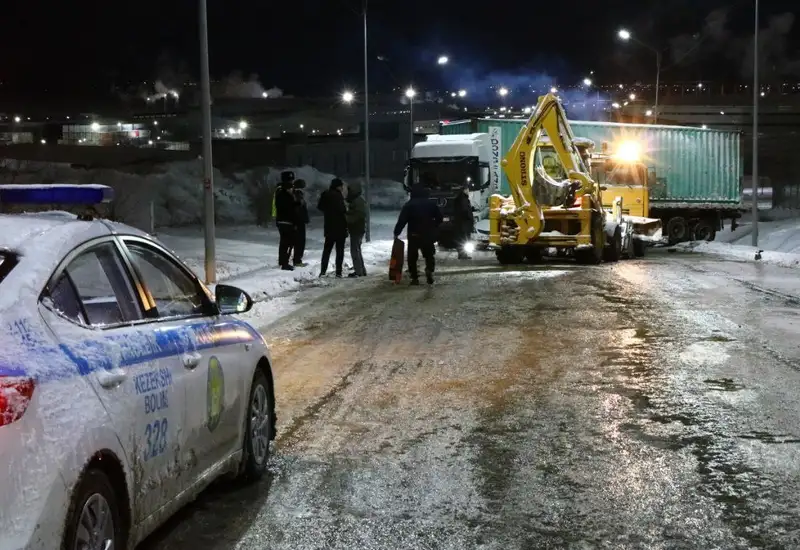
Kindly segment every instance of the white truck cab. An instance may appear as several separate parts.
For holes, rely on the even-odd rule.
[[[465,135],[429,135],[426,141],[417,143],[411,151],[411,157],[406,169],[403,185],[408,193],[414,184],[420,183],[424,179],[430,183],[431,199],[436,201],[443,213],[444,223],[440,230],[439,245],[445,248],[454,248],[455,244],[451,237],[452,230],[453,200],[459,192],[467,189],[472,206],[477,231],[480,236],[481,222],[485,221],[488,229],[488,199],[491,194],[497,192],[490,180],[490,142],[488,133],[474,133]]]

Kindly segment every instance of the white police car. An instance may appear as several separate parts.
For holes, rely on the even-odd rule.
[[[39,214],[0,215],[0,492],[0,550],[35,549],[130,549],[219,475],[232,474],[258,479],[265,470],[275,422],[271,360],[265,341],[255,329],[231,315],[251,309],[251,297],[237,288],[220,284],[215,288],[216,299],[191,271],[157,241],[141,231],[116,223],[56,212]],[[109,199],[112,190],[106,186],[0,186],[0,203],[87,204]]]

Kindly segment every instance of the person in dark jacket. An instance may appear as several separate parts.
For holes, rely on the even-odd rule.
[[[338,178],[334,178],[331,182],[329,189],[321,194],[318,204],[318,209],[324,214],[324,241],[320,277],[326,274],[330,258],[331,251],[336,247],[336,277],[342,277],[345,244],[347,237],[346,207],[344,193],[344,182]]]
[[[412,285],[418,285],[418,260],[420,251],[425,259],[426,266],[425,271],[428,285],[433,284],[433,275],[435,267],[435,244],[438,228],[444,219],[439,208],[430,198],[430,190],[423,185],[417,184],[412,187],[410,194],[410,200],[406,202],[401,211],[394,229],[394,235],[397,239],[407,225],[407,260]]]
[[[367,217],[367,203],[362,193],[362,188],[361,183],[356,180],[348,184],[347,199],[348,206],[346,218],[350,242],[350,251],[354,269],[354,273],[350,274],[349,277],[361,277],[366,276],[366,271],[361,249],[362,241],[366,231]]]
[[[295,234],[293,252],[293,265],[296,267],[302,267],[307,265],[302,261],[306,246],[306,227],[310,220],[305,193],[306,182],[302,179],[295,179],[293,187],[293,192],[296,202],[296,217]]]
[[[465,249],[465,245],[469,242],[469,239],[474,230],[474,219],[472,207],[467,190],[465,189],[459,191],[454,200],[453,207],[454,207],[453,224],[455,232],[455,241],[458,248],[458,259],[471,259],[471,257]]]
[[[283,270],[293,270],[294,268],[290,263],[290,253],[295,243],[295,239],[297,220],[297,202],[293,191],[294,173],[291,171],[285,171],[281,173],[281,181],[275,195],[275,217],[280,236],[279,245],[279,264]]]

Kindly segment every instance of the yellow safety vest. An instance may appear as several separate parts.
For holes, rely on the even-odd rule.
[[[277,216],[276,202],[276,198],[278,190],[277,189],[273,196],[272,209],[272,217],[274,220]]]

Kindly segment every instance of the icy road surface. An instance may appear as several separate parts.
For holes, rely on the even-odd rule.
[[[800,546],[800,288],[795,270],[717,260],[704,256],[660,253],[642,260],[588,268],[559,263],[520,269],[499,267],[492,257],[463,263],[445,259],[435,288],[392,287],[382,276],[340,283],[347,291],[323,296],[267,331],[275,357],[280,429],[269,478],[253,488],[219,483],[140,546],[138,550],[323,549],[729,548],[796,548]]]

